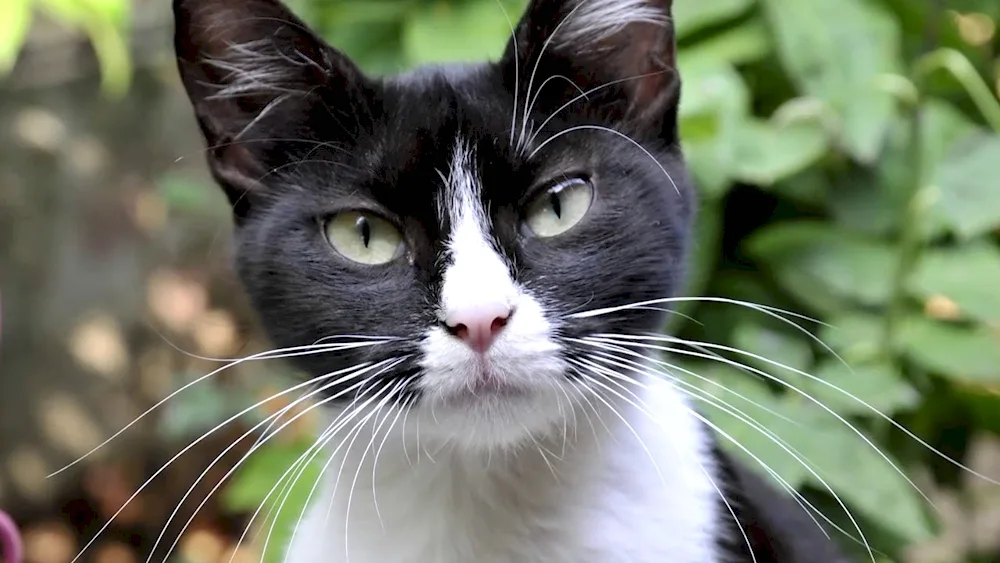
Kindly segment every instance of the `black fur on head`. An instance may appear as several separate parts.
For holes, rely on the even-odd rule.
[[[488,214],[492,243],[508,265],[514,281],[537,299],[560,338],[603,332],[638,333],[656,329],[662,315],[644,309],[585,319],[567,319],[570,313],[673,295],[681,276],[694,202],[677,140],[678,83],[669,0],[536,0],[531,3],[500,61],[479,64],[423,67],[401,75],[379,78],[365,76],[350,60],[322,40],[276,0],[174,0],[178,66],[207,143],[210,168],[232,204],[235,215],[238,271],[269,333],[278,346],[307,345],[327,336],[360,335],[399,337],[398,343],[333,354],[302,356],[297,364],[313,376],[369,360],[408,356],[399,372],[418,372],[421,336],[440,323],[439,301],[453,219],[441,210],[443,178],[450,170],[458,142],[467,145],[482,188],[477,197]],[[363,210],[384,218],[401,231],[406,248],[397,259],[375,266],[351,262],[333,250],[323,234],[323,221],[344,209]],[[580,177],[593,184],[596,198],[586,217],[564,235],[546,240],[530,235],[523,226],[526,203],[533,195],[567,177]]]

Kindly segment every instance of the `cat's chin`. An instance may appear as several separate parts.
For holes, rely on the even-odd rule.
[[[438,443],[475,452],[483,452],[514,448],[531,443],[539,438],[563,431],[570,422],[571,408],[564,393],[556,390],[554,385],[544,389],[500,385],[492,388],[469,389],[434,398],[417,407],[421,418],[420,439],[425,443]]]

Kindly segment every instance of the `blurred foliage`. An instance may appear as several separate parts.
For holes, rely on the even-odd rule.
[[[802,491],[812,506],[857,540],[859,528],[877,549],[897,559],[906,547],[932,536],[937,528],[936,514],[910,480],[929,477],[964,494],[963,470],[943,458],[944,454],[964,463],[967,443],[977,433],[1000,434],[1000,80],[997,26],[1000,2],[990,0],[674,0],[683,88],[681,127],[685,151],[703,197],[686,295],[734,299],[761,305],[753,309],[721,301],[680,303],[669,331],[703,347],[672,350],[671,367],[702,392],[703,410],[727,447],[784,484]],[[293,9],[372,73],[398,71],[421,63],[497,57],[525,0],[292,0]],[[284,535],[292,528],[317,471],[308,442],[296,439],[262,447],[238,472],[224,499],[234,511],[252,510],[267,500],[260,521]],[[126,85],[128,55],[121,37],[130,12],[126,0],[7,0],[0,5],[0,68],[9,68],[36,7],[88,32],[93,40],[111,89]],[[174,207],[198,207],[199,195],[183,179],[165,178],[160,186]],[[844,540],[862,561],[868,558],[858,541]],[[778,309],[810,317],[777,314]]]
[[[124,93],[130,83],[130,56],[126,34],[131,16],[131,4],[129,0],[3,0],[0,4],[0,76],[10,71],[26,38],[36,11],[41,12],[64,26],[84,32],[88,37],[95,51],[100,64],[104,88],[109,94],[118,95]]]

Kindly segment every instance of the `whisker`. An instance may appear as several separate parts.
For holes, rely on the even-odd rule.
[[[584,130],[593,130],[611,133],[627,141],[639,149],[655,163],[659,167],[671,184],[677,193],[680,194],[679,188],[667,170],[647,149],[627,135],[616,130],[607,127],[596,125],[578,125],[559,131],[548,138],[532,151],[528,156],[529,161],[541,150],[551,142],[569,133]]]
[[[702,394],[696,394],[687,389],[676,387],[675,383],[683,382],[673,376],[637,363],[638,367],[620,366],[644,375],[656,377],[663,376],[668,384],[676,390],[696,400],[704,402],[747,424],[790,454],[809,471],[809,459],[779,436],[761,424],[757,422],[745,412],[725,401],[710,395],[695,387]],[[762,466],[772,475],[803,509],[824,534],[828,536],[806,507],[807,506],[817,513],[826,521],[846,536],[859,542],[854,536],[842,529],[816,508],[781,476],[765,464]],[[633,378],[609,369],[594,366],[602,375],[616,379],[623,379],[643,388],[649,388]],[[589,354],[587,356],[595,360],[601,360]],[[831,490],[832,495],[837,494]],[[822,482],[822,478],[816,476]]]
[[[529,115],[533,110],[538,98],[546,85],[551,81],[557,79],[561,79],[567,82],[580,93],[574,100],[587,97],[587,93],[571,79],[564,75],[551,75],[543,81],[533,96],[527,109]],[[517,148],[518,153],[523,152],[525,146],[529,146],[536,135],[538,131],[532,131],[529,138],[525,144],[520,144]],[[546,123],[553,117],[551,115]]]
[[[383,398],[379,402],[376,409],[367,415],[356,425],[357,431],[354,432],[354,436],[350,440],[344,453],[340,469],[334,485],[334,490],[330,498],[326,519],[328,522],[332,510],[333,504],[343,471],[347,463],[350,453],[357,439],[361,434],[361,429],[371,418],[376,417],[378,412],[390,401],[394,399],[393,393],[399,386],[399,384]],[[358,469],[352,482],[348,494],[348,498],[344,526],[345,539],[344,541],[345,555],[350,554],[349,545],[349,536],[350,508],[352,504],[357,477],[360,472],[366,452],[362,456],[362,460],[358,462]]]
[[[350,510],[358,479],[364,466],[364,462],[370,450],[374,447],[374,443],[377,438],[378,434],[391,412],[390,410],[375,427],[373,420],[373,426],[372,435],[367,446],[363,450],[355,475],[351,483],[347,506],[347,516],[345,519],[345,538],[348,537]],[[374,414],[374,418],[378,419],[378,413],[396,399],[400,390],[410,381],[401,379],[379,404],[377,409]],[[378,508],[377,497],[373,496],[375,509],[381,526],[385,528]],[[373,464],[372,474],[374,477],[377,464],[377,456],[376,460]],[[375,490],[375,483],[373,482],[372,487],[374,496]]]
[[[354,385],[320,401],[301,412],[282,424],[269,435],[262,440],[258,440],[234,467],[230,468],[208,494],[186,523],[182,531],[187,528],[196,516],[198,512],[208,501],[214,492],[255,452],[269,440],[295,421],[311,411],[339,398],[352,390],[359,384]],[[156,547],[162,539],[166,529],[197,485],[220,460],[248,436],[259,429],[271,417],[255,425],[234,441],[213,460],[210,464],[196,479],[179,501],[165,523],[160,534],[154,543],[147,563],[151,561],[152,555]],[[275,416],[279,417],[311,397],[335,386],[362,376],[365,372],[384,363],[391,364],[392,360],[383,360],[382,362],[362,368],[355,372],[324,385],[284,407]],[[180,541],[180,533],[165,556],[165,560]],[[167,467],[175,459],[187,451],[187,447],[163,467],[161,471]],[[214,429],[208,433],[204,434],[195,444],[215,431]],[[327,375],[315,379],[326,379],[334,375]],[[279,396],[286,393],[282,392],[274,396]],[[365,379],[358,383],[363,384]],[[250,408],[256,408],[259,404]],[[149,479],[155,478],[156,474]]]
[[[528,113],[527,102],[531,97],[532,86],[540,64],[549,45],[558,34],[559,30],[570,20],[577,11],[587,3],[585,0],[577,4],[556,26],[551,33],[546,39],[536,57],[532,72],[529,78],[525,99],[525,106],[518,145],[521,146],[524,139],[529,114]]]
[[[281,359],[291,357],[316,354],[372,345],[366,344],[333,345],[315,346],[317,345],[299,346],[262,352],[238,359],[209,373],[187,383],[153,405],[108,438],[77,459],[47,476],[47,478],[51,478],[78,464],[108,444],[157,409],[181,393],[193,386],[221,372],[245,362],[267,359]]]
[[[716,491],[726,507],[740,531],[749,550],[752,562],[756,563],[756,556],[753,552],[752,545],[733,508],[723,492],[702,463],[696,459],[694,461]],[[649,412],[648,405],[635,393],[620,383],[613,382],[636,399],[644,407],[640,407],[626,398],[619,395],[622,399],[627,401],[635,408],[659,426],[659,421]],[[688,457],[683,454],[671,442],[671,446],[677,454],[683,457]],[[596,383],[598,381],[588,375],[584,375],[585,378],[592,382]],[[645,387],[637,381],[631,380],[635,384]]]
[[[701,346],[747,356],[794,373],[839,392],[864,406],[879,417],[947,462],[995,485],[1000,485],[1000,483],[970,468],[941,452],[903,426],[862,399],[821,378],[795,368],[750,352],[727,346],[697,341],[691,341]],[[922,497],[934,506],[928,497],[883,453],[852,425],[820,401],[782,379],[763,371],[749,366],[744,366],[749,370],[781,385],[803,396],[837,418],[872,447],[906,479]],[[743,365],[724,358],[714,357],[688,350],[631,342],[629,345],[703,358],[732,365]],[[615,338],[630,340],[655,340],[685,345],[688,341],[669,336],[653,337],[622,337],[611,335]],[[626,344],[619,339],[618,344]]]
[[[654,362],[665,367],[679,371],[706,383],[726,391],[784,421],[797,426],[802,426],[798,422],[788,418],[770,408],[726,387],[720,383],[689,370],[663,361],[647,357],[633,350],[601,342],[591,342],[590,344],[606,350],[613,350]],[[623,358],[604,352],[595,352],[599,356],[603,356],[614,359],[616,366],[630,368],[617,362],[623,362],[645,369],[649,367],[643,363]],[[668,379],[674,384],[690,388],[701,393],[707,393],[695,385],[669,374]]]
[[[516,128],[516,124],[519,96],[519,62],[518,41],[513,23],[501,0],[496,0],[497,4],[504,16],[510,29],[511,37],[511,44],[514,50],[515,79],[513,101],[513,107],[511,117],[511,124],[509,145],[513,146]]]
[[[694,302],[719,303],[734,305],[743,307],[760,312],[790,326],[807,337],[828,352],[843,365],[853,371],[850,365],[835,351],[828,345],[808,330],[783,315],[817,324],[832,329],[832,325],[808,316],[771,306],[740,300],[721,297],[667,297],[581,312],[570,314],[567,318],[588,318],[656,304]]]
[[[327,436],[321,438],[321,443],[314,452],[313,457],[328,446],[338,431],[344,428],[362,414],[366,408],[373,402],[377,401],[381,395],[391,388],[384,386],[358,406],[351,406],[345,409],[338,418],[344,418],[329,431]],[[347,433],[341,442],[328,457],[309,492],[306,501],[299,514],[298,520],[290,538],[289,543],[293,545],[306,510],[310,505],[315,494],[326,472],[344,443],[367,419],[367,417],[354,425]],[[332,509],[336,491],[336,483],[334,489],[330,496],[330,509]],[[361,397],[371,392],[374,388],[370,387],[362,393]],[[271,532],[270,530],[265,544],[265,548],[270,538]],[[329,518],[330,513],[328,509],[326,522]]]
[[[70,563],[76,563],[83,554],[101,535],[127,507],[149,484],[175,461],[198,444],[225,426],[273,399],[302,388],[313,383],[312,381],[307,381],[271,396],[234,415],[202,435],[175,455],[162,466],[139,487],[98,531],[95,535],[74,558]],[[246,437],[251,432],[264,425],[271,418],[269,417],[255,425],[252,429],[243,435],[236,443]],[[334,372],[331,376],[353,369],[368,370],[371,366],[361,368],[354,367]],[[357,373],[346,376],[343,380],[357,377]],[[231,445],[227,451],[235,446]]]
[[[626,419],[606,400],[599,393],[593,392],[594,396],[616,415],[635,437],[653,465],[661,482],[665,486],[667,486],[662,473],[654,457],[638,433]],[[616,395],[623,400],[627,400],[599,381],[584,373],[580,373],[584,378],[593,383]]]
[[[404,412],[408,410],[408,402],[405,402],[397,408],[397,412],[378,447],[375,454],[372,471],[372,491],[373,501],[376,514],[384,531],[385,528],[378,502],[376,489],[378,461],[381,453],[399,418]]]
[[[688,409],[689,413],[708,426],[721,434],[758,463],[786,490],[826,537],[830,537],[813,515],[810,509],[820,516],[826,522],[849,538],[862,544],[871,555],[873,563],[875,559],[870,545],[852,514],[840,497],[824,479],[813,470],[807,459],[773,432],[738,409],[728,406],[720,406],[714,399],[697,396],[675,386],[668,381],[668,385],[696,399],[704,401],[746,424],[763,435],[791,456],[821,483],[850,518],[861,539],[859,540],[827,517],[767,464],[727,433],[693,409]],[[609,373],[618,378],[624,378],[643,388],[648,388],[640,382],[611,370],[598,368],[606,378]],[[608,380],[625,389],[645,406],[644,402],[633,392],[613,380]],[[645,375],[651,375],[647,369],[631,369]],[[647,410],[639,409],[648,416],[653,416]],[[653,372],[659,375],[664,375],[659,372]]]
[[[557,109],[537,127],[536,131],[532,134],[525,144],[525,146],[530,146],[535,142],[538,133],[542,131],[546,125],[560,113],[578,100],[587,98],[591,94],[606,88],[626,82],[650,77],[673,71],[669,70],[662,70],[656,72],[643,74],[615,80],[607,82],[599,86],[590,89],[585,92],[581,90],[581,93],[564,104]],[[535,96],[536,100],[544,85],[544,82]],[[580,90],[575,83],[571,83]],[[535,104],[533,99],[532,106]]]

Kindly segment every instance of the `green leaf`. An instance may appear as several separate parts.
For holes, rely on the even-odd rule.
[[[735,329],[732,337],[734,347],[774,361],[800,371],[808,371],[813,361],[813,353],[808,343],[799,335],[773,329],[766,325],[754,323],[742,323]],[[795,374],[777,367],[773,364],[750,357],[741,355],[739,359],[765,372],[784,377]]]
[[[882,334],[884,321],[877,316],[861,313],[841,313],[827,320],[828,325],[821,328],[818,337],[821,341],[835,351],[844,359],[849,362],[864,362],[876,357],[880,353],[879,344]]]
[[[310,493],[321,474],[323,465],[317,457],[308,463],[296,465],[294,469],[290,469],[311,445],[311,441],[305,440],[291,443],[269,442],[251,455],[239,469],[223,492],[222,503],[225,510],[234,513],[254,513],[263,502],[267,503],[254,525],[264,530],[256,536],[259,547],[263,548],[265,538],[270,536],[263,560],[269,563],[281,563],[288,541],[308,502]],[[272,488],[276,491],[265,502],[265,497]],[[319,495],[313,494],[313,500]],[[268,533],[273,527],[273,533]]]
[[[900,464],[876,442],[870,445],[842,422],[826,413],[818,413],[812,409],[796,417],[790,408],[787,416],[800,424],[796,425],[786,424],[778,433],[812,463],[819,477],[810,474],[808,479],[817,489],[826,490],[823,480],[853,510],[855,509],[893,533],[914,542],[930,539],[932,532],[923,501],[917,490],[874,449],[879,448],[900,471]]]
[[[90,40],[96,53],[101,70],[102,85],[107,93],[117,96],[123,95],[129,85],[131,74],[131,58],[124,32],[129,22],[131,13],[129,0],[39,0],[39,5],[65,25],[83,30]]]
[[[29,30],[32,19],[32,0],[6,0],[0,3],[0,75],[6,74],[12,69]]]
[[[803,381],[803,385],[813,397],[842,416],[861,415],[876,416],[861,400],[888,417],[902,410],[911,408],[919,404],[920,396],[916,391],[892,366],[885,362],[849,366],[831,357],[823,361],[817,368],[814,375],[826,382],[839,388],[842,392],[815,381]],[[851,398],[852,395],[861,401]]]
[[[374,2],[367,0],[339,0],[334,3],[324,4],[322,10],[322,19],[344,27],[360,25],[365,26],[399,22],[405,18],[414,3],[413,0],[381,0]]]
[[[678,59],[682,66],[687,65],[693,66],[698,65],[707,66],[725,63],[732,65],[745,64],[759,60],[770,54],[772,47],[766,28],[760,20],[756,18],[735,28],[727,30],[719,34],[681,49],[678,54]]]
[[[901,65],[898,52],[900,33],[896,22],[886,13],[871,3],[860,0],[762,0],[764,11],[774,33],[781,61],[803,92],[827,102],[839,115],[841,132],[840,142],[849,153],[861,162],[870,163],[876,159],[895,111],[895,102],[891,94],[879,90],[878,81],[885,73],[897,73]]]
[[[925,254],[910,283],[913,292],[924,299],[939,295],[945,296],[957,304],[966,316],[988,323],[1000,325],[1000,292],[997,285],[1000,280],[1000,249],[995,245],[981,242],[955,248],[934,250]]]
[[[827,492],[827,485],[853,510],[857,510],[895,533],[912,540],[927,539],[931,532],[918,492],[861,437],[843,423],[797,394],[787,393],[780,397],[775,396],[757,380],[725,367],[699,364],[689,369],[718,383],[726,389],[703,382],[694,383],[706,393],[727,403],[730,411],[740,410],[743,419],[749,419],[784,442],[790,453],[747,423],[717,407],[708,406],[703,409],[709,420],[795,487],[808,483]],[[720,443],[754,470],[770,477],[750,455],[721,435]],[[804,467],[803,463],[807,464],[818,477]]]
[[[709,398],[709,401],[699,401],[700,409],[715,427],[721,446],[759,473],[772,478],[761,466],[763,462],[791,486],[796,488],[806,482],[808,470],[768,435],[770,421],[776,417],[768,411],[781,411],[782,405],[762,380],[724,365],[702,362],[685,363],[683,368],[697,375],[683,374],[683,378]]]
[[[157,423],[157,430],[169,439],[181,439],[199,435],[216,426],[219,422],[237,414],[245,409],[245,402],[248,398],[244,392],[234,391],[230,385],[221,384],[216,380],[208,380],[198,384],[199,392],[179,395],[165,405],[163,413]],[[195,373],[175,374],[178,378],[177,386],[195,380],[200,374]],[[244,418],[248,420],[253,418],[253,413],[247,413]]]
[[[157,188],[160,195],[169,208],[185,211],[203,211],[212,202],[211,195],[214,191],[208,187],[183,175],[171,173],[167,173],[157,180]]]
[[[939,204],[943,213],[954,232],[965,239],[970,239],[1000,226],[1000,175],[996,174],[1000,160],[1000,135],[981,133],[967,138],[957,144],[938,170],[934,183],[940,191]]]
[[[672,9],[676,28],[675,32],[680,39],[705,28],[734,18],[748,11],[753,4],[755,0],[714,0],[710,1],[696,0],[674,0]]]
[[[680,127],[687,161],[704,197],[717,198],[722,196],[731,183],[733,170],[735,166],[735,136],[750,108],[750,94],[741,76],[731,66],[715,64],[708,65],[695,60],[689,63],[681,62],[681,72],[685,77],[680,112],[681,120]]]
[[[919,317],[914,317],[907,320],[900,328],[897,341],[903,352],[911,361],[937,374],[971,383],[993,383],[1000,382],[1000,338],[995,331],[985,327],[976,327],[972,328],[938,322]]]
[[[827,136],[820,124],[812,121],[798,121],[783,125],[755,119],[748,119],[738,128],[735,143],[735,154],[734,173],[737,179],[756,184],[769,185],[803,170],[823,156],[827,149]]]
[[[900,118],[892,124],[887,144],[875,170],[856,170],[840,176],[835,187],[836,196],[829,201],[838,224],[858,232],[882,236],[896,231],[913,189],[912,127],[910,121]],[[921,135],[922,160],[930,175],[935,175],[943,160],[958,141],[976,131],[976,127],[960,112],[947,103],[931,98],[922,108]],[[923,225],[923,236],[925,240],[937,237],[947,229],[940,204],[931,209]]]
[[[836,201],[841,197],[838,192],[835,197],[831,197],[831,188],[829,179],[824,175],[822,170],[816,167],[810,167],[802,172],[783,179],[769,186],[761,186],[769,192],[778,194],[805,206],[813,206],[817,208],[826,208],[831,200]]]
[[[786,290],[817,309],[833,313],[841,310],[844,298],[866,305],[880,305],[886,303],[891,293],[892,281],[897,259],[895,250],[883,242],[840,230],[823,223],[811,221],[798,221],[775,224],[759,231],[746,243],[748,252],[754,257],[765,262]]]
[[[719,257],[722,231],[722,201],[710,199],[702,202],[699,206],[694,227],[694,234],[692,240],[698,241],[692,245],[692,266],[685,277],[685,285],[681,295],[704,295]],[[677,304],[673,309],[675,313],[668,316],[665,333],[675,334],[688,319],[693,309],[699,305],[696,301],[685,301]]]
[[[413,64],[461,61],[495,60],[501,55],[511,35],[510,24],[497,2],[474,2],[458,4],[436,2],[414,13],[405,23],[403,34],[403,47],[408,60]],[[518,13],[508,9],[509,15]]]

